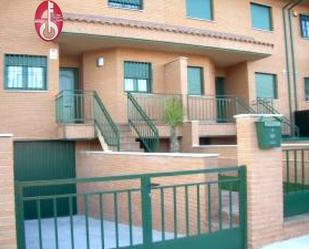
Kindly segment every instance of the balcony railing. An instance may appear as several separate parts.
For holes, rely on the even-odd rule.
[[[143,110],[148,117],[154,122],[159,123],[163,123],[164,121],[164,111],[165,105],[168,100],[175,99],[182,101],[182,95],[178,94],[152,94],[134,93],[132,95],[138,104]]]
[[[59,93],[56,97],[56,119],[57,123],[62,124],[73,124],[90,123],[96,126],[96,127],[101,133],[104,139],[108,146],[112,146],[117,148],[117,150],[120,150],[120,139],[119,130],[116,124],[115,124],[100,98],[96,92],[90,92],[84,91],[77,90],[73,91],[63,91]]]
[[[206,96],[188,95],[187,107],[188,119],[190,120],[209,121],[220,122],[225,123],[234,122],[234,115],[241,114],[254,113],[253,109],[239,97],[235,96]]]
[[[63,91],[59,93],[56,97],[56,119],[57,123],[88,123],[93,122],[93,92],[89,92],[77,90],[72,91]]]

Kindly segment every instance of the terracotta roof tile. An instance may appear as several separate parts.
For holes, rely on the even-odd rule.
[[[242,42],[255,44],[270,47],[274,47],[274,44],[266,42],[257,41],[252,37],[232,34],[230,33],[211,31],[209,30],[191,27],[182,26],[178,25],[173,25],[162,23],[157,23],[144,21],[140,21],[121,18],[117,18],[104,16],[89,15],[69,13],[64,13],[64,19],[69,21],[73,21],[91,23],[95,23],[111,25],[115,25],[136,28],[169,32],[185,34],[198,36],[209,37],[219,39],[230,40]]]

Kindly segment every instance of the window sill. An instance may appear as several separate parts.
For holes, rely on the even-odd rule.
[[[46,93],[49,91],[47,90],[16,90],[4,89],[5,92],[10,93]]]
[[[252,27],[253,31],[257,31],[262,32],[273,34],[274,32],[274,30],[266,30],[257,28],[253,28]]]
[[[194,17],[188,16],[186,16],[187,19],[197,21],[207,22],[212,23],[216,23],[216,21],[212,19],[206,19]]]
[[[108,5],[109,8],[117,9],[124,10],[135,11],[140,12],[144,12],[144,9],[133,9],[135,8],[122,7],[118,6]]]

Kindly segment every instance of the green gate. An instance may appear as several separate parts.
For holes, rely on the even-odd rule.
[[[34,249],[51,248],[66,249],[70,248],[87,249],[112,248],[139,249],[186,249],[190,248],[217,249],[246,249],[246,171],[244,166],[232,168],[209,169],[189,171],[103,177],[79,179],[54,180],[25,182],[21,181],[16,181],[17,196],[18,232],[19,249]],[[28,196],[24,194],[28,188],[39,187],[63,186],[65,185],[77,185],[77,193],[58,194],[52,195]],[[35,202],[36,219],[28,221],[24,219],[25,206],[26,202]],[[42,217],[42,202],[49,200],[53,203],[53,217],[48,219]],[[58,213],[58,202],[65,198],[68,202],[69,215],[61,218]],[[73,213],[73,200],[77,200],[78,216]],[[219,174],[231,176],[230,178],[220,179]]]
[[[309,213],[309,149],[289,149],[284,151],[285,155],[283,176],[284,192],[284,216],[287,217]]]
[[[14,142],[14,176],[16,181],[35,181],[61,179],[68,179],[75,178],[75,142],[50,141],[30,141],[25,142]],[[62,186],[35,186],[25,189],[23,195],[27,197],[47,196],[59,194],[76,193],[76,188],[74,184],[70,185]],[[24,219],[36,219],[36,202],[27,202],[24,207]],[[53,204],[51,200],[45,200],[41,202],[41,216],[45,218],[53,216]],[[57,206],[57,211],[59,216],[65,216],[69,214],[67,200],[63,199],[58,201]],[[76,210],[76,205],[74,205],[72,209]]]

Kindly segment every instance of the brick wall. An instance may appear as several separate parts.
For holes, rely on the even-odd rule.
[[[88,152],[81,152],[78,154],[77,177],[110,176],[152,173],[180,171],[203,169],[216,167],[217,163],[216,156],[182,154],[184,155],[160,155],[117,153]],[[140,182],[136,180],[114,182],[81,185],[78,186],[78,192],[101,191],[140,188]],[[191,183],[205,182],[205,174],[199,175],[157,178],[152,180],[152,183],[162,186]],[[167,189],[164,194],[164,198],[165,228],[167,232],[173,232],[174,217],[173,194],[172,189]],[[197,233],[197,189],[193,187],[188,189],[189,203],[190,230],[192,235]],[[178,232],[185,235],[185,192],[184,188],[177,188],[177,210]],[[153,220],[154,229],[161,230],[161,195],[159,190],[152,190]],[[133,225],[141,226],[141,197],[139,192],[133,192],[132,197],[133,209],[132,207],[133,218]],[[128,224],[128,195],[125,193],[118,195],[119,222]],[[114,199],[113,195],[105,195],[103,202],[105,203],[104,210],[104,215],[105,219],[114,221],[115,217],[114,210]],[[99,206],[98,197],[93,196],[90,200],[89,206],[90,214],[95,217],[99,217]],[[208,202],[206,195],[206,187],[201,186],[200,191],[200,203],[201,210],[206,210],[205,206]],[[213,216],[216,217],[217,203],[217,195],[218,189],[214,186],[212,189],[212,194]],[[201,211],[201,217],[202,231],[206,231],[207,223],[207,214]],[[79,211],[84,214],[84,203],[81,199],[79,202]],[[218,175],[210,174],[207,177],[207,181],[216,180]],[[83,145],[78,145],[79,151],[83,150]]]
[[[14,185],[13,162],[13,140],[11,135],[0,134],[0,249],[12,249],[16,248],[15,214],[15,204]]]
[[[248,227],[248,240],[250,248],[258,248],[264,245],[281,239],[283,232],[283,202],[282,173],[282,152],[281,148],[277,148],[266,150],[260,150],[258,146],[255,122],[260,117],[253,115],[238,115],[237,120],[238,148],[238,160],[239,164],[247,166],[247,183]]]
[[[113,117],[120,121],[125,121],[126,98],[123,91],[122,60],[127,59],[153,62],[155,71],[154,79],[155,85],[154,92],[164,92],[164,74],[163,65],[172,60],[181,56],[188,57],[188,65],[204,66],[205,86],[205,93],[209,95],[214,94],[214,78],[216,74],[224,74],[227,78],[227,93],[238,94],[244,97],[255,98],[255,85],[254,72],[274,73],[278,75],[279,100],[274,104],[283,112],[287,111],[287,88],[283,36],[282,16],[281,11],[284,1],[261,0],[261,4],[273,6],[274,32],[261,32],[251,28],[250,19],[249,1],[235,1],[228,3],[222,0],[215,2],[215,22],[204,22],[191,19],[186,17],[184,0],[180,5],[178,0],[166,2],[162,0],[146,3],[143,11],[126,10],[108,7],[107,0],[103,1],[96,0],[71,2],[66,0],[57,1],[64,12],[87,14],[104,15],[114,17],[122,16],[132,20],[149,21],[208,29],[214,31],[227,32],[254,37],[258,40],[274,42],[275,46],[272,50],[273,55],[267,58],[237,65],[230,68],[222,68],[222,64],[216,69],[213,61],[198,51],[188,51],[184,49],[182,53],[166,52],[156,52],[160,47],[150,50],[147,46],[129,49],[123,49],[116,53],[109,43],[107,49],[85,53],[80,48],[86,44],[77,35],[68,46],[62,46],[60,50],[60,60],[48,60],[48,90],[41,92],[23,92],[7,91],[0,87],[0,118],[7,121],[0,123],[0,132],[12,132],[17,138],[44,139],[56,138],[57,134],[57,127],[55,121],[54,97],[58,91],[58,85],[59,65],[74,67],[80,66],[81,77],[85,82],[85,88],[98,90],[101,96],[106,103]],[[8,53],[19,54],[42,55],[48,56],[50,48],[59,48],[59,43],[55,42],[48,43],[43,41],[36,35],[33,25],[33,18],[34,12],[40,1],[34,0],[25,2],[13,0],[7,3],[0,11],[0,33],[2,38],[0,42],[0,72],[4,71],[4,54]],[[307,53],[308,43],[299,36],[299,17],[294,17],[293,21],[297,54],[297,62],[299,77],[297,85],[299,106],[303,109],[309,108],[304,99],[304,87],[303,78],[309,76],[307,69],[308,59]],[[148,31],[131,28],[127,28],[127,32],[119,32],[111,26],[65,21],[65,30],[75,32],[90,32],[105,36],[110,32],[120,34],[145,36]],[[176,42],[210,44],[200,37],[192,37],[186,34],[177,34],[171,35],[167,32],[161,33],[147,33],[147,40],[153,40],[157,37],[165,41],[171,39]],[[216,47],[225,46],[244,50],[242,42],[227,40],[219,41],[213,38],[206,38]],[[106,73],[96,67],[96,55],[103,55],[106,59]],[[263,51],[264,46],[247,43],[248,50]],[[296,9],[299,14],[308,12],[308,5],[302,5]],[[0,86],[4,84],[3,73],[0,73]],[[241,13],[235,19],[234,12]]]

